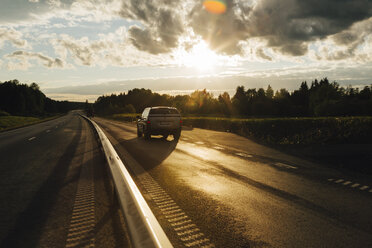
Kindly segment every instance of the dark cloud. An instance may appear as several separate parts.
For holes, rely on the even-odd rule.
[[[58,58],[53,59],[40,53],[29,52],[23,51],[16,51],[11,54],[7,55],[7,58],[13,58],[23,60],[36,59],[40,61],[45,67],[52,68],[64,68],[65,66],[65,62]]]
[[[249,32],[251,36],[262,37],[267,40],[269,46],[274,48],[284,53],[296,56],[303,55],[307,52],[307,42],[322,39],[342,31],[348,28],[355,23],[371,16],[372,2],[368,0],[306,0],[283,0],[279,1],[271,0],[261,0],[255,7],[250,17]]]
[[[140,21],[144,27],[133,27],[130,33],[133,44],[139,49],[153,53],[169,52],[172,48],[176,47],[178,38],[190,28],[196,35],[200,35],[209,45],[213,50],[223,54],[238,54],[242,52],[242,41],[255,37],[266,41],[268,46],[281,53],[293,56],[300,56],[307,53],[309,42],[325,38],[343,32],[356,23],[372,16],[372,0],[269,0],[247,1],[229,0],[225,1],[227,8],[226,13],[219,15],[211,14],[204,9],[201,1],[188,1],[191,7],[187,10],[177,7],[180,1],[151,1],[129,0],[124,2],[120,13],[122,17]],[[346,40],[341,42],[351,42],[359,37],[344,33],[337,38]]]
[[[175,7],[178,1],[163,0],[151,1],[129,0],[131,1],[123,1],[122,7],[119,13],[122,17],[131,19],[141,21],[143,27],[134,26],[130,27],[129,31],[130,39],[132,42],[138,49],[149,52],[153,54],[164,53],[168,52],[173,48],[177,47],[178,43],[178,38],[184,31],[184,23],[182,23],[180,15],[174,7]]]
[[[138,48],[139,50],[146,51],[153,54],[165,53],[170,51],[170,49],[162,44],[163,43],[156,40],[156,39],[149,29],[142,29],[137,26],[131,26],[129,30],[128,30],[130,38],[129,38],[134,46]]]
[[[323,49],[323,57],[329,60],[341,60],[355,57],[357,49],[365,42],[365,37],[372,34],[372,17],[364,21],[358,23],[354,25],[348,29],[336,34],[332,36],[332,40],[333,40],[339,49],[335,52],[331,52],[326,48]],[[366,58],[366,54],[361,54],[363,55],[359,55],[359,59],[363,60]],[[319,55],[318,59],[323,59]]]

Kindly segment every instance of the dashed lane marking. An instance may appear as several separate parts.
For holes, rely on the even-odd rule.
[[[35,136],[30,138],[27,140],[31,141],[37,138]]]
[[[346,180],[342,179],[336,179],[330,178],[326,180],[340,185],[349,187],[354,189],[358,189],[362,191],[366,190],[367,189],[371,187],[367,185],[363,185],[359,183]],[[371,192],[372,192],[372,190],[368,191]]]
[[[234,153],[237,155],[241,157],[250,158],[254,157],[253,156],[249,154],[243,153]]]
[[[219,150],[224,150],[225,148],[219,146],[215,146],[212,148]]]
[[[360,186],[360,184],[358,183],[356,183],[350,186],[353,188]]]
[[[275,165],[281,167],[289,169],[299,169],[297,167],[283,163],[279,162],[278,162],[276,163],[275,164]]]
[[[172,197],[165,192],[152,177],[148,175],[144,175],[141,182],[151,199],[156,205],[164,216],[170,225],[173,229],[180,241],[187,247],[215,247],[205,236],[201,231],[193,222],[189,216],[184,212],[172,198]]]
[[[49,133],[50,131],[51,130],[46,130],[46,133]]]
[[[367,185],[360,187],[360,190],[364,190],[369,188],[369,186],[365,186]]]

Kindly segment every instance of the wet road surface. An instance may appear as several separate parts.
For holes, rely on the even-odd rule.
[[[221,247],[372,247],[372,181],[369,176],[356,174],[350,175],[292,156],[287,155],[275,150],[255,143],[245,138],[233,134],[199,129],[184,129],[179,142],[174,141],[171,136],[166,140],[155,136],[149,141],[137,138],[135,124],[96,118],[94,119],[103,129],[119,154],[134,175],[136,182],[168,235],[175,246],[202,247],[214,246]]]

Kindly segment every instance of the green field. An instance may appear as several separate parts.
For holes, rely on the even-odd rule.
[[[3,131],[11,129],[29,125],[44,121],[55,118],[56,117],[39,118],[41,117],[34,117],[14,116],[0,116],[0,131]]]
[[[242,136],[248,137],[265,144],[280,144],[284,145],[291,144],[347,144],[372,143],[372,117],[320,117],[314,118],[310,117],[290,118],[237,118],[203,117],[183,117],[183,121],[184,125],[194,127],[235,133]],[[135,121],[138,114],[117,114],[107,117],[112,119],[124,121]]]

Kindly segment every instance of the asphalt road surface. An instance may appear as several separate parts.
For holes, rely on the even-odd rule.
[[[160,137],[154,137],[148,141],[136,138],[136,129],[134,124],[96,118],[96,122],[101,126],[125,163],[129,168],[142,192],[173,244],[180,247],[324,247],[372,247],[372,181],[371,176],[345,173],[303,160],[257,144],[245,138],[233,134],[199,129],[183,129],[179,143],[169,137],[166,141]]]
[[[129,247],[128,240],[123,219],[121,215],[107,171],[105,161],[92,128],[88,123],[76,113],[71,113],[65,116],[53,120],[22,128],[0,133],[0,247],[82,247],[91,245],[98,247]]]

